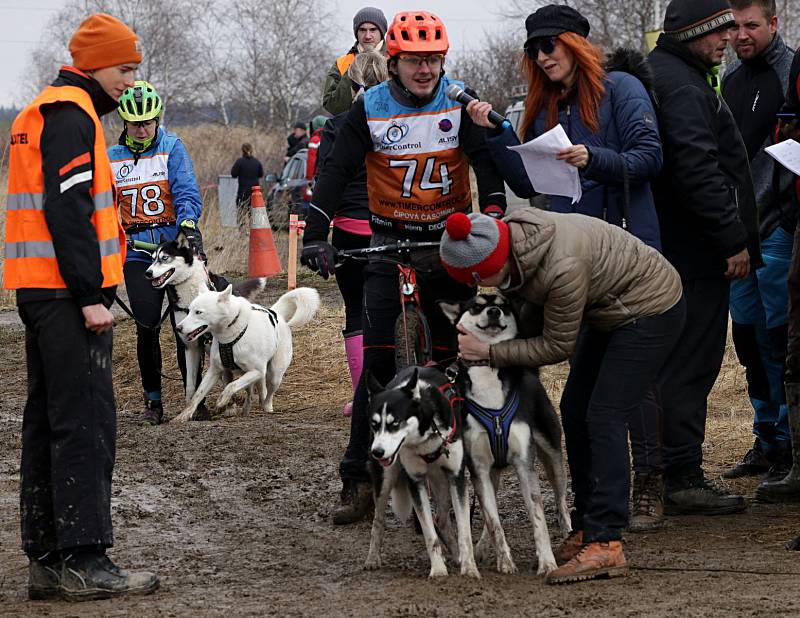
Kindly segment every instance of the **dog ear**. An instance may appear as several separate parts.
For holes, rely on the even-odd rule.
[[[436,302],[445,316],[454,324],[456,323],[461,312],[461,308],[460,303],[443,300],[438,300]]]
[[[190,245],[185,235],[182,230],[179,230],[176,240],[178,247],[182,249],[189,249]]]
[[[367,370],[366,376],[365,377],[367,390],[370,397],[374,396],[384,390],[384,388],[376,378],[371,370]]]
[[[218,302],[229,302],[232,294],[232,286],[230,283],[219,295]]]
[[[413,401],[419,401],[421,398],[418,379],[419,375],[419,369],[416,367],[413,368],[412,374],[410,378],[406,384],[401,388],[411,396]]]

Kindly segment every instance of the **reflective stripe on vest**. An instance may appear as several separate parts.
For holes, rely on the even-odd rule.
[[[338,58],[336,62],[340,75],[344,75],[347,71],[355,59],[356,54],[352,53],[349,53]]]
[[[41,110],[42,106],[58,102],[68,102],[77,105],[93,120],[95,131],[92,158],[94,162],[90,191],[95,205],[91,219],[98,240],[103,288],[117,285],[123,281],[122,265],[125,255],[125,235],[120,224],[116,206],[114,180],[106,149],[103,129],[88,93],[80,88],[72,86],[50,86],[42,91],[37,98],[18,115],[12,126],[12,134],[21,138],[13,140],[10,149],[5,245],[4,285],[5,289],[36,288],[67,288],[60,273],[52,239],[44,214],[44,176],[40,145],[44,122]],[[73,176],[60,186],[62,192],[70,189],[70,182],[77,176]],[[80,74],[76,69],[67,68]]]

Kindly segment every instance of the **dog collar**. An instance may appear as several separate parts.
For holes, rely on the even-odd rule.
[[[454,441],[457,430],[457,415],[456,411],[453,407],[454,402],[464,401],[462,397],[458,396],[450,383],[446,383],[438,387],[441,394],[446,398],[451,409],[452,417],[452,425],[447,436],[442,436],[434,422],[434,427],[437,433],[442,440],[440,447],[431,453],[419,456],[427,463],[430,464],[436,461],[444,454],[445,457],[449,457],[449,451],[448,446]]]

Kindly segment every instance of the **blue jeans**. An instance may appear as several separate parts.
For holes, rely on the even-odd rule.
[[[746,369],[748,392],[754,411],[753,433],[758,437],[763,449],[767,452],[778,441],[790,441],[784,390],[784,380],[787,328],[788,294],[787,282],[792,250],[793,237],[779,226],[761,245],[764,266],[750,273],[747,278],[731,282],[730,312],[733,325],[733,337],[737,355],[741,363]]]

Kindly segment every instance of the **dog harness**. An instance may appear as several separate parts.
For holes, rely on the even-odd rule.
[[[451,428],[447,436],[442,436],[434,422],[433,427],[442,440],[440,447],[431,453],[419,456],[428,464],[432,464],[442,456],[449,457],[449,451],[448,447],[455,439],[457,428],[457,411],[454,405],[464,400],[459,396],[453,386],[449,382],[439,386],[438,389],[448,402],[450,406],[453,418]]]
[[[494,460],[493,467],[502,469],[508,465],[507,457],[508,453],[508,438],[510,427],[515,415],[519,408],[520,400],[517,390],[513,390],[502,409],[487,409],[470,400],[465,400],[465,405],[468,413],[480,423],[487,431]]]
[[[241,369],[236,363],[234,358],[233,347],[243,337],[247,330],[248,326],[246,325],[235,339],[227,343],[218,343],[220,358],[222,364],[224,368],[230,371],[236,370],[241,371]],[[255,305],[252,305],[252,310],[266,313],[273,328],[277,326],[278,320],[276,312],[270,309]],[[231,326],[239,319],[240,312],[228,326]]]

